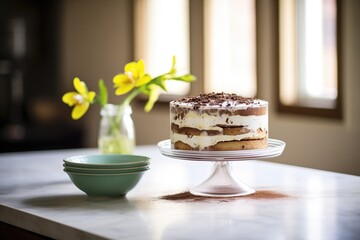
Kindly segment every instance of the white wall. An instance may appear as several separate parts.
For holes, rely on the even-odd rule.
[[[360,46],[360,29],[357,25],[360,21],[360,1],[352,0],[342,1],[343,7],[343,54],[342,58],[344,62],[342,78],[344,83],[344,121],[320,119],[279,114],[275,112],[274,88],[275,80],[275,70],[273,42],[274,38],[273,26],[271,24],[273,1],[258,1],[261,13],[260,19],[265,38],[260,41],[259,49],[261,49],[260,60],[259,79],[261,87],[260,97],[270,101],[270,137],[284,140],[288,144],[282,157],[270,160],[276,162],[360,175],[360,128],[358,124],[360,120],[360,65]],[[63,52],[63,73],[64,85],[67,89],[71,87],[72,77],[77,76],[89,82],[92,88],[97,88],[96,82],[99,78],[103,78],[108,82],[108,86],[112,86],[111,81],[112,77],[116,72],[121,71],[124,64],[132,59],[132,38],[127,35],[131,33],[131,14],[128,12],[131,6],[130,1],[102,0],[93,1],[79,0],[74,1],[66,0],[64,6],[63,25],[64,41]],[[157,104],[151,113],[143,113],[143,102],[134,102],[133,107],[133,118],[135,122],[137,141],[138,145],[149,144],[155,144],[161,140],[169,138],[169,113],[167,104]],[[85,125],[87,130],[87,146],[95,148],[99,117],[97,108],[93,108],[80,123]],[[193,94],[197,94],[202,78],[195,85]],[[201,73],[201,69],[194,67],[193,72]],[[193,66],[202,66],[196,62]]]

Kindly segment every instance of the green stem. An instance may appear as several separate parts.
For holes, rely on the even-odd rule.
[[[125,98],[126,99],[122,102],[121,106],[123,106],[123,108],[124,108],[130,105],[131,101],[141,92],[141,88],[140,87],[135,89]]]
[[[118,112],[114,120],[115,121],[111,121],[111,131],[117,136],[119,136],[119,130],[121,127],[121,118],[122,118],[124,113],[123,113],[128,106],[130,106],[131,101],[141,92],[141,90],[140,88],[136,88],[130,93],[118,107]]]

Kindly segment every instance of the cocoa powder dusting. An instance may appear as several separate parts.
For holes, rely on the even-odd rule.
[[[207,106],[211,106],[220,105],[229,107],[232,105],[237,106],[235,105],[242,104],[259,104],[258,100],[254,98],[249,98],[240,96],[233,93],[223,93],[225,92],[218,93],[212,92],[210,93],[203,93],[197,96],[189,96],[173,101],[176,107],[178,105],[176,104],[185,103],[190,103],[192,104],[194,109],[199,109],[200,107]]]
[[[256,199],[277,199],[286,198],[290,198],[290,196],[283,193],[278,192],[274,191],[266,190],[258,190],[260,191],[256,191],[255,194],[250,195],[246,196],[244,196],[245,198]]]
[[[213,198],[198,196],[192,195],[190,192],[186,191],[187,192],[183,192],[175,194],[168,195],[160,197],[160,199],[166,200],[179,201],[184,201],[191,202],[202,201],[210,199],[214,199]]]
[[[193,195],[189,192],[188,191],[175,194],[167,195],[160,197],[160,199],[179,202],[207,202],[211,201],[228,202],[240,199],[255,199],[262,200],[279,199],[290,198],[290,196],[283,193],[278,192],[269,190],[258,190],[253,194],[245,196],[233,197],[224,198],[212,197],[197,196]]]

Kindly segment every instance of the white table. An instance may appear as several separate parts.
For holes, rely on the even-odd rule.
[[[96,149],[79,149],[0,154],[0,221],[45,236],[58,239],[229,239],[360,239],[360,177],[291,166],[263,161],[253,161],[237,162],[233,164],[233,170],[241,180],[259,191],[267,190],[286,195],[284,198],[261,199],[246,197],[231,199],[212,199],[204,201],[175,201],[160,199],[161,196],[182,192],[202,182],[210,172],[211,164],[207,162],[197,162],[177,160],[162,156],[156,146],[141,146],[136,149],[136,154],[151,156],[151,168],[135,188],[124,198],[89,198],[74,186],[62,169],[62,158],[73,155],[98,153]]]

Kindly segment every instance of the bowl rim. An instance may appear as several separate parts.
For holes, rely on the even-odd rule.
[[[147,164],[139,166],[131,167],[113,168],[85,168],[77,166],[69,165],[68,165],[65,163],[63,163],[64,170],[65,169],[74,170],[91,171],[102,171],[106,172],[117,171],[123,171],[140,169],[149,168],[150,166],[150,162],[147,163]]]
[[[65,172],[76,173],[93,174],[100,175],[98,174],[107,175],[115,174],[132,173],[143,172],[149,170],[150,168],[149,166],[138,170],[129,171],[123,170],[115,170],[112,172],[96,172],[88,171],[90,172],[75,170],[73,170],[65,168],[63,169]],[[80,169],[83,170],[88,170],[86,169]],[[113,170],[111,169],[106,169],[109,170]]]
[[[125,154],[94,154],[92,155],[76,155],[64,158],[63,161],[64,162],[71,165],[84,166],[92,167],[101,166],[108,166],[106,167],[119,166],[130,165],[143,164],[143,163],[147,164],[150,160],[150,158],[146,156],[141,155]],[[71,161],[71,159],[76,158],[98,157],[107,157],[105,156],[117,157],[115,156],[128,157],[136,157],[144,159],[142,160],[130,162],[114,163],[84,163],[73,161]]]
[[[105,174],[88,173],[80,173],[68,171],[65,169],[63,169],[64,172],[71,175],[76,175],[93,176],[99,177],[102,176],[119,176],[124,175],[143,174],[144,172],[149,170],[149,169],[142,171],[129,172],[125,173],[109,174],[103,173]]]

